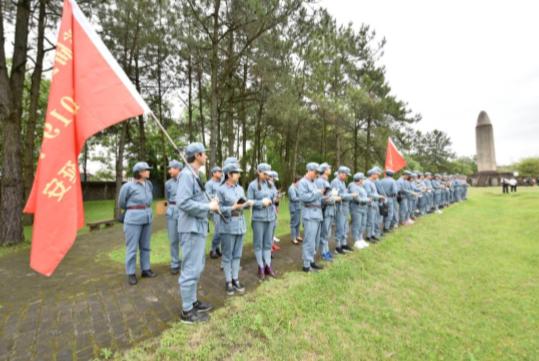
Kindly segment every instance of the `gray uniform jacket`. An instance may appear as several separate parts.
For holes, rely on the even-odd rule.
[[[299,197],[301,202],[303,206],[302,211],[302,218],[305,220],[315,220],[322,221],[323,218],[322,215],[321,203],[322,195],[319,190],[314,181],[312,181],[304,177],[299,181],[298,190]]]
[[[275,210],[273,203],[266,207],[263,205],[262,201],[265,197],[273,201],[275,195],[275,190],[273,190],[267,182],[260,182],[256,179],[249,184],[247,194],[247,198],[254,201],[252,212],[252,221],[262,221],[269,222],[274,221],[276,217]]]
[[[239,184],[232,186],[226,183],[217,188],[217,196],[219,200],[220,208],[223,215],[226,218],[226,222],[220,222],[219,229],[219,233],[224,234],[240,235],[246,233],[246,224],[242,209],[232,211],[232,206],[237,203],[238,200],[242,198],[246,199],[244,190]]]
[[[180,233],[196,233],[206,236],[208,229],[208,223],[209,201],[197,182],[192,172],[181,172],[178,181],[178,185],[176,197],[176,206],[178,210],[178,229]]]
[[[136,224],[138,225],[150,223],[152,222],[152,206],[153,196],[152,192],[153,188],[152,183],[147,179],[143,184],[136,181],[130,181],[121,186],[119,197],[119,207],[126,210],[124,224]],[[141,209],[127,209],[136,206],[144,206],[147,208]]]
[[[178,185],[178,180],[179,174],[178,177],[174,177],[169,179],[165,184],[165,198],[167,202],[167,207],[166,216],[173,218],[177,218],[178,214],[176,204],[176,196]]]

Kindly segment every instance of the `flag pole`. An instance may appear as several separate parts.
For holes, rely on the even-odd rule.
[[[205,187],[199,177],[191,166],[187,161],[182,151],[178,147],[173,140],[170,135],[167,131],[153,112],[150,112],[149,115],[155,122],[168,140],[170,142],[174,149],[179,155],[187,168],[188,168],[195,178],[199,186],[209,201],[213,200],[206,191]],[[217,210],[216,213],[218,213],[223,221],[227,222],[224,216],[220,210]]]

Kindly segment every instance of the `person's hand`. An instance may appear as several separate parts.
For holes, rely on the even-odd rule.
[[[335,196],[334,198],[335,202],[341,202],[342,200],[343,199],[339,196]]]
[[[358,195],[358,193],[354,192],[350,194],[352,195],[351,196],[354,198],[356,198]]]
[[[219,210],[219,203],[217,199],[212,199],[209,204],[209,207],[211,211],[216,212]]]
[[[267,207],[272,204],[272,202],[269,198],[266,198],[262,199],[262,202],[265,207]]]
[[[232,206],[232,210],[237,210],[243,208],[243,206],[244,204],[237,203]]]
[[[249,208],[253,206],[254,204],[254,200],[250,200],[246,201],[243,205],[244,208]]]

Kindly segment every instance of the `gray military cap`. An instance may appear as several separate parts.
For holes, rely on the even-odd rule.
[[[374,174],[380,174],[378,175],[382,174],[382,170],[378,167],[376,166],[372,168],[367,172],[368,177],[369,176],[370,176]]]
[[[223,173],[227,174],[232,173],[240,173],[243,171],[239,166],[238,164],[234,163],[229,163],[231,164],[227,164],[223,169]]]
[[[320,165],[318,163],[314,162],[309,162],[306,167],[307,171],[318,171],[320,167]]]
[[[344,166],[340,166],[337,171],[339,173],[343,173],[349,176],[351,175],[351,171],[348,167]]]
[[[355,181],[357,181],[365,179],[365,175],[361,172],[359,172],[354,174],[353,179]]]
[[[273,179],[278,181],[279,180],[279,176],[277,172],[275,171],[271,171],[270,175]]]
[[[210,173],[213,174],[217,172],[220,172],[224,171],[220,168],[222,167],[216,166],[215,166],[211,168]]]
[[[229,164],[239,164],[239,160],[237,158],[233,157],[229,157],[224,161],[223,166],[224,167],[225,167]]]
[[[200,143],[190,143],[185,149],[185,155],[188,157],[195,155],[199,153],[203,153],[206,151],[204,146]]]
[[[257,172],[262,173],[266,173],[268,174],[271,170],[271,166],[269,164],[265,163],[260,163],[257,168]]]
[[[180,162],[176,160],[171,160],[168,165],[169,170],[170,168],[181,169],[179,170],[183,169],[183,164]]]
[[[320,164],[318,171],[318,172],[322,174],[327,170],[331,168],[331,167],[328,163],[324,162],[325,163]]]
[[[149,170],[153,168],[149,166],[148,163],[144,162],[137,162],[132,169],[134,173],[146,170]]]

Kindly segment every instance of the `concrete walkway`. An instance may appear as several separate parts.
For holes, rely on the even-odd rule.
[[[153,264],[152,268],[159,276],[153,279],[143,279],[134,287],[127,285],[123,265],[95,255],[107,252],[124,244],[122,228],[119,224],[111,228],[80,236],[52,278],[43,277],[30,269],[28,251],[22,251],[0,258],[0,361],[9,360],[88,360],[99,355],[101,349],[106,348],[114,351],[127,348],[142,340],[158,335],[172,323],[179,320],[180,302],[178,291],[177,276],[170,275],[167,264]],[[224,290],[224,275],[219,268],[220,260],[207,259],[199,294],[202,299],[221,307],[227,297]],[[292,245],[287,239],[281,242],[282,250],[275,255],[274,268],[280,273],[301,268],[301,247]],[[256,264],[251,247],[247,247],[244,252],[240,277],[249,292],[257,286]],[[165,216],[157,216],[154,222],[154,233],[165,228]]]

